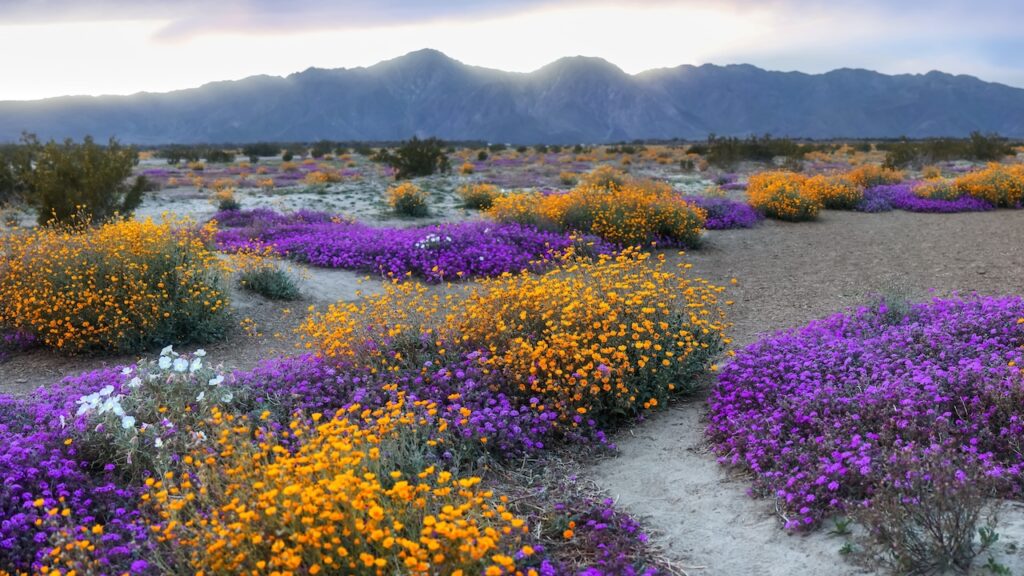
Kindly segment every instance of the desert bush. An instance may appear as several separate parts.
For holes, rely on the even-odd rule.
[[[578,178],[580,185],[585,186],[599,188],[609,188],[613,186],[620,188],[624,186],[629,180],[629,175],[622,171],[608,165],[601,165],[590,172]]]
[[[822,206],[821,202],[815,197],[806,192],[804,186],[807,178],[792,172],[763,172],[751,175],[748,181],[747,194],[750,205],[769,217],[789,221],[801,221],[815,219]]]
[[[443,362],[469,351],[488,350],[488,365],[503,374],[508,384],[502,391],[540,410],[555,410],[563,428],[576,429],[587,417],[605,422],[654,407],[674,393],[683,393],[695,387],[696,376],[706,370],[727,341],[723,335],[725,321],[717,299],[722,289],[686,276],[682,269],[672,271],[663,259],[629,248],[619,255],[573,261],[569,267],[537,275],[524,273],[477,281],[470,292],[441,296],[411,282],[388,286],[384,293],[353,303],[340,303],[306,321],[302,329],[308,344],[328,357],[387,370],[398,367],[417,368],[427,361]]]
[[[444,425],[426,422],[423,415],[432,408],[402,401],[378,407],[353,406],[326,420],[314,413],[312,424],[297,418],[285,432],[276,432],[264,422],[217,412],[211,424],[217,450],[195,450],[187,459],[189,471],[151,482],[157,515],[167,519],[152,529],[168,554],[193,570],[244,573],[276,571],[375,575],[393,571],[412,574],[514,574],[517,561],[529,555],[523,552],[526,523],[508,512],[493,493],[480,487],[480,477],[458,477],[440,467],[409,458],[443,441]],[[290,437],[301,439],[296,448]]]
[[[424,140],[414,137],[410,140],[402,143],[392,152],[382,148],[378,155],[379,160],[395,169],[395,178],[400,180],[421,176],[427,176],[438,172],[445,173],[449,171],[449,160],[444,148],[444,142],[436,138],[429,138]]]
[[[543,197],[539,206],[544,219],[557,223],[565,229],[594,235],[621,246],[648,246],[652,243],[692,247],[699,244],[706,217],[703,210],[689,203],[667,186],[648,181],[635,180],[619,186],[611,182],[601,185],[581,185],[566,193]]]
[[[569,186],[573,186],[577,184],[579,177],[579,175],[575,173],[566,171],[562,171],[559,175],[559,180],[562,185]]]
[[[940,166],[934,165],[927,165],[922,168],[922,178],[927,179],[938,179],[942,178],[942,170]]]
[[[940,179],[934,179],[925,181],[913,187],[913,193],[918,197],[923,198],[949,201],[958,199],[964,194],[956,187],[954,182],[950,180]]]
[[[803,183],[803,190],[809,196],[818,200],[824,208],[846,210],[854,208],[863,198],[863,188],[855,184],[841,175],[818,175],[807,178]]]
[[[903,181],[904,176],[901,171],[873,164],[864,164],[849,171],[843,176],[848,180],[854,184],[863,188],[869,188],[875,186],[882,185],[897,184]]]
[[[993,490],[990,479],[977,473],[974,466],[957,453],[960,448],[935,446],[919,454],[912,450],[892,455],[885,464],[885,479],[871,498],[870,505],[856,510],[854,516],[867,530],[869,552],[882,564],[899,574],[945,574],[952,570],[965,574],[974,558],[992,543],[994,537],[995,517],[993,511],[985,518]]]
[[[462,200],[465,207],[480,210],[486,210],[492,207],[495,199],[501,196],[501,191],[495,186],[491,184],[481,183],[476,184],[469,184],[462,186],[457,189],[457,193]]]
[[[995,134],[985,135],[975,130],[967,139],[938,138],[912,141],[906,139],[891,143],[880,144],[879,149],[887,152],[884,165],[891,168],[960,159],[964,160],[997,161],[1007,155],[1012,154],[1012,148],[1007,140]]]
[[[0,206],[12,201],[28,199],[29,185],[29,178],[31,174],[33,149],[27,145],[0,145]]]
[[[334,142],[327,140],[320,140],[313,144],[310,149],[310,156],[315,159],[320,159],[327,155],[332,153],[336,146]]]
[[[1024,165],[1004,165],[992,163],[982,170],[965,174],[955,179],[953,184],[959,192],[987,202],[993,206],[1010,208],[1024,206]]]
[[[254,163],[258,162],[261,157],[273,157],[278,156],[281,152],[281,147],[276,144],[264,142],[259,142],[246,145],[241,150],[242,154],[248,158],[250,162]]]
[[[477,160],[481,162],[488,160],[489,156],[489,155],[486,149],[483,149],[477,152]]]
[[[459,173],[463,175],[472,175],[475,171],[475,167],[473,163],[469,162],[466,162],[461,165],[459,169]]]
[[[492,201],[492,205],[486,212],[487,216],[499,222],[506,223],[511,223],[538,228],[544,230],[558,229],[559,225],[555,222],[548,220],[542,215],[541,206],[544,198],[541,194],[534,192],[518,192],[504,195],[496,198]]]
[[[203,158],[210,163],[233,163],[235,159],[235,153],[232,151],[228,151],[217,148],[209,148],[203,151]]]
[[[222,268],[215,253],[206,248],[207,235],[189,231],[189,223],[122,220],[91,228],[85,226],[37,229],[0,238],[0,327],[33,333],[43,345],[68,353],[85,352],[123,353],[140,351],[161,343],[208,342],[222,338],[229,325],[228,298],[222,286]]]
[[[236,198],[232,187],[228,187],[224,188],[216,188],[214,197],[219,211],[237,211],[242,207]]]
[[[288,272],[271,263],[263,262],[259,264],[247,267],[239,272],[239,282],[243,288],[271,300],[286,301],[293,301],[301,298],[301,294],[296,281]]]
[[[193,450],[211,447],[204,433],[203,423],[217,409],[233,409],[244,401],[246,390],[228,386],[221,372],[206,364],[205,351],[199,350],[192,356],[181,356],[168,345],[161,352],[158,360],[143,360],[134,366],[123,369],[123,384],[117,386],[110,384],[78,399],[75,417],[82,420],[76,440],[84,458],[94,461],[114,464],[119,475],[127,482],[141,482],[149,473],[158,477],[175,468],[179,458]]]
[[[51,141],[44,145],[30,138],[26,145],[32,149],[33,169],[26,177],[32,200],[37,206],[40,224],[51,221],[64,222],[83,217],[94,223],[104,221],[116,214],[129,215],[141,202],[146,183],[143,177],[137,177],[132,185],[126,183],[138,161],[137,152],[133,147],[124,147],[112,138],[106,147],[96,144],[91,137],[86,137],[80,144],[68,139],[61,144]]]
[[[342,178],[341,174],[336,171],[327,169],[321,169],[310,172],[304,177],[303,182],[308,185],[313,186],[341,182]]]
[[[751,161],[770,162],[776,157],[782,157],[798,159],[802,158],[806,150],[800,144],[788,139],[773,139],[769,134],[762,137],[752,136],[745,140],[733,137],[724,138],[709,134],[706,147],[692,146],[688,152],[705,156],[709,164],[720,167],[728,167],[745,160]]]
[[[386,193],[387,202],[394,212],[401,215],[413,217],[419,217],[426,216],[429,212],[428,203],[429,193],[418,186],[408,182],[389,187]]]

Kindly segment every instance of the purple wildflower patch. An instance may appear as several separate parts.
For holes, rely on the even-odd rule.
[[[701,196],[696,195],[683,197],[685,200],[707,211],[707,218],[704,227],[709,230],[720,230],[740,228],[751,228],[763,220],[764,216],[746,203],[715,196]]]
[[[775,499],[788,519],[787,528],[812,527],[827,516],[866,503],[886,482],[889,463],[910,453],[923,457],[937,446],[953,445],[958,461],[968,464],[973,477],[1001,478],[1004,491],[1017,492],[1024,461],[1019,440],[1024,432],[1024,321],[1024,297],[935,300],[912,306],[903,318],[885,306],[863,308],[816,321],[801,329],[778,333],[743,349],[722,371],[710,395],[710,425],[706,431],[722,463],[742,468],[753,474],[756,494]]]
[[[387,277],[402,278],[409,274],[433,282],[470,277],[489,277],[522,270],[538,271],[545,268],[563,252],[579,242],[570,235],[543,231],[522,225],[475,222],[436,225],[418,228],[380,228],[334,219],[329,215],[308,212],[285,215],[266,210],[219,214],[215,217],[223,228],[217,234],[217,246],[226,252],[271,247],[278,253],[314,266],[372,272]],[[609,252],[613,249],[601,240],[586,238],[596,252]]]

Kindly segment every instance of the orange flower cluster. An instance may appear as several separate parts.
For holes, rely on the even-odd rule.
[[[835,209],[850,209],[863,199],[863,188],[855,184],[845,175],[816,175],[803,180],[802,189],[806,195],[816,199],[824,208]]]
[[[145,496],[163,522],[152,529],[179,563],[205,575],[264,574],[290,575],[307,574],[386,575],[483,574],[528,576],[535,572],[517,570],[514,555],[524,550],[522,539],[528,530],[523,520],[513,515],[490,491],[481,488],[479,477],[458,478],[431,465],[399,470],[388,459],[414,428],[426,435],[445,431],[443,419],[429,426],[419,412],[432,406],[407,406],[402,398],[376,410],[354,405],[328,420],[313,414],[314,425],[298,419],[282,435],[259,428],[245,418],[217,412],[212,423],[217,450],[197,452],[185,458],[187,472],[148,481],[150,489]],[[298,449],[284,449],[280,436],[298,439]]]
[[[304,183],[308,185],[318,185],[332,183],[341,182],[342,178],[339,172],[327,169],[329,170],[319,170],[313,171],[307,174],[304,179]]]
[[[769,217],[790,221],[810,220],[816,218],[823,205],[818,197],[805,189],[807,178],[797,173],[778,171],[766,171],[749,176],[747,193],[749,204]]]
[[[389,206],[397,213],[409,216],[423,216],[427,214],[429,194],[418,186],[410,182],[405,182],[395,186],[389,187],[386,193],[386,199]]]
[[[594,235],[621,246],[647,246],[652,242],[661,241],[683,246],[698,245],[707,214],[703,210],[687,202],[666,184],[648,180],[635,179],[607,166],[603,166],[584,177],[580,185],[564,194],[541,195],[534,193],[515,194],[496,199],[487,215],[500,222],[513,222],[551,229],[569,230]]]
[[[965,174],[955,179],[954,185],[958,191],[986,201],[998,207],[1014,207],[1024,202],[1024,165],[1007,165],[992,163],[982,170]]]
[[[886,184],[894,184],[902,182],[904,178],[904,174],[900,171],[883,167],[877,164],[864,164],[852,169],[845,174],[845,178],[854,184],[863,188]]]
[[[457,194],[462,199],[464,207],[475,209],[489,209],[493,204],[495,199],[502,195],[501,191],[494,185],[485,183],[476,183],[462,186],[457,189]]]
[[[222,284],[222,268],[215,253],[205,246],[212,227],[196,235],[185,222],[158,222],[119,220],[99,227],[41,228],[0,238],[0,327],[33,333],[44,345],[68,353],[87,351],[124,352],[140,350],[155,344],[217,339],[227,327],[228,299]]]
[[[599,416],[628,413],[655,406],[673,392],[684,392],[726,343],[724,315],[717,301],[722,288],[669,269],[663,255],[656,258],[632,248],[618,255],[601,257],[596,261],[571,259],[564,267],[541,275],[521,274],[476,281],[468,293],[450,293],[444,296],[409,283],[392,285],[385,292],[356,303],[338,303],[325,313],[311,316],[302,328],[308,344],[326,355],[364,363],[386,370],[471,350],[489,350],[489,362],[519,388],[510,393],[539,396],[538,410],[556,410],[564,422],[586,412]]]

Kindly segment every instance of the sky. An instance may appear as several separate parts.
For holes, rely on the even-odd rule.
[[[1018,26],[1024,19],[1024,2],[1018,0],[930,1],[906,0],[817,1],[805,0],[558,0],[416,0],[0,0],[0,100],[23,100],[65,95],[129,94],[142,91],[161,92],[260,74],[285,75],[311,67],[332,68],[367,66],[423,48],[433,48],[467,64],[527,73],[566,55],[601,56],[629,73],[680,65],[749,63],[768,69],[818,73],[843,67],[871,69],[886,73],[921,73],[938,70],[1024,87],[1024,35]]]

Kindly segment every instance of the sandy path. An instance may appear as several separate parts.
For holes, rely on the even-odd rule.
[[[866,301],[866,294],[877,293],[896,283],[920,295],[978,292],[984,294],[1024,294],[1024,212],[999,211],[995,213],[939,215],[898,212],[872,215],[828,211],[817,224],[784,224],[769,222],[757,229],[709,233],[705,247],[688,255],[694,273],[722,284],[734,276],[741,282],[728,293],[736,304],[730,309],[736,347],[747,344],[763,333],[794,326]],[[705,403],[697,400],[675,406],[618,437],[620,456],[596,463],[588,473],[629,511],[647,519],[648,525],[660,533],[658,540],[689,574],[769,576],[866,573],[837,554],[843,541],[821,530],[808,536],[789,535],[781,530],[771,502],[747,497],[748,481],[720,467],[708,452],[703,438]],[[1019,553],[1006,555],[1008,543],[1024,549],[1024,513],[1018,504],[1001,514],[1000,538],[994,556],[1016,574],[1024,573],[1024,562]],[[985,555],[975,562],[977,574],[989,573],[980,567],[987,559]]]

